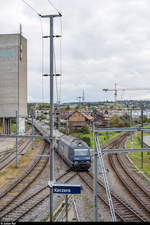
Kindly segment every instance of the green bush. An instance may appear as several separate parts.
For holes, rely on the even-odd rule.
[[[91,146],[91,141],[90,137],[82,137],[82,140],[87,143],[90,148]]]
[[[90,133],[89,128],[89,127],[87,124],[83,124],[79,130],[79,132],[80,132],[84,134],[89,134]]]

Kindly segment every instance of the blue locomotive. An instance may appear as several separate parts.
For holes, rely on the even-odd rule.
[[[83,141],[75,138],[69,135],[65,135],[58,131],[59,130],[54,130],[54,135],[56,138],[55,149],[58,153],[64,160],[70,168],[77,171],[78,170],[88,170],[91,166],[91,161],[90,150],[87,144]],[[41,135],[47,136],[49,133],[49,126],[44,125],[44,128],[43,126],[40,122],[34,121],[34,127],[39,131]],[[28,122],[31,124],[31,120],[29,118]],[[49,140],[47,139],[46,140],[49,144]]]
[[[58,153],[64,160],[68,165],[70,167],[74,170],[87,170],[89,169],[91,165],[91,161],[90,150],[87,144],[81,140],[75,138],[69,135],[63,135],[59,137],[56,142],[56,150]]]

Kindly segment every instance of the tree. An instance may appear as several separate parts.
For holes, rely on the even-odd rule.
[[[124,127],[125,126],[125,122],[119,117],[116,115],[115,115],[111,117],[109,123],[111,127]]]
[[[79,132],[86,134],[89,134],[90,133],[89,128],[90,127],[86,124],[83,124],[80,129]]]

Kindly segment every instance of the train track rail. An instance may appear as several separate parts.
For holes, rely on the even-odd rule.
[[[0,221],[7,222],[7,221],[11,221],[15,222],[19,221],[36,207],[42,203],[42,202],[48,198],[49,198],[49,189],[48,185],[45,185],[45,186],[41,188],[33,194],[32,194],[23,200],[18,201],[6,210],[1,213],[0,217]],[[77,175],[76,172],[70,171],[72,170],[67,170],[67,171],[57,178],[56,181],[60,181],[62,178],[66,178],[62,181],[65,183],[69,181],[75,177]]]
[[[112,200],[113,201],[116,215],[119,221],[124,221],[128,222],[132,221],[133,222],[137,222],[146,221],[146,218],[137,211],[131,207],[128,203],[124,201],[117,195],[111,190]],[[93,185],[93,174],[90,172],[80,172],[82,173],[78,173],[78,174],[80,178],[88,187],[92,192],[94,191],[93,188],[92,183]],[[103,185],[102,181],[98,180],[97,185],[98,183],[98,196],[97,194],[98,199],[102,200],[106,206],[107,205],[109,208],[109,204],[107,198],[104,183]]]
[[[39,175],[43,170],[48,162],[48,157],[38,157],[38,159],[34,160],[34,164],[38,164],[39,160],[39,165],[43,165],[43,169],[38,169],[42,166],[34,167],[31,163],[30,169],[24,171],[24,175],[19,178],[12,184],[2,193],[0,195],[0,220],[5,222],[10,221],[23,221],[23,218],[36,207],[49,197],[49,189],[47,185],[42,188],[29,196],[23,199],[19,198],[22,194]],[[147,221],[147,217],[141,212],[130,206],[127,202],[123,200],[115,193],[111,189],[112,199],[114,204],[116,215],[119,221],[126,221],[131,222],[138,221]],[[72,171],[67,171],[61,176],[65,179],[64,183],[74,178],[77,174],[84,183],[89,187],[92,192],[93,190],[93,177],[92,173],[88,172],[77,173]],[[124,141],[128,136],[128,134],[124,134],[117,138],[116,138],[109,143],[104,145],[103,148],[115,148],[120,147],[120,143]],[[104,184],[98,179],[98,198],[100,199],[109,207],[106,195],[105,190]],[[39,154],[47,154],[45,148]],[[147,201],[147,208],[149,208],[148,204],[148,200],[144,200]],[[60,180],[61,178],[60,176],[56,181]],[[141,195],[141,199],[143,199],[143,195]],[[33,170],[33,173],[29,172]],[[133,186],[131,192],[133,192]],[[45,160],[45,165],[43,164]],[[114,161],[114,166],[116,163]],[[49,152],[49,147],[48,150]],[[117,155],[119,154],[114,154]]]
[[[1,221],[1,216],[10,206],[11,208],[13,204],[14,206],[18,200],[18,199],[30,186],[42,172],[45,168],[47,164],[49,159],[48,157],[43,157],[39,156],[35,158],[34,158],[25,170],[20,175],[14,182],[7,186],[6,187],[0,195],[0,219]],[[47,144],[43,142],[40,148],[39,154],[41,155],[44,154],[48,154],[49,151],[48,144]]]
[[[16,156],[16,150],[11,149],[9,150],[5,150],[0,152],[0,171],[5,168],[9,166],[11,162],[12,163],[15,160]],[[28,148],[31,144],[31,139],[25,139],[25,141],[22,137],[18,142],[18,155],[24,154]],[[30,134],[31,133],[31,129],[28,129],[27,134]]]
[[[73,218],[71,217],[73,217],[74,222],[77,221],[75,222],[80,222],[80,219],[79,214],[77,209],[76,200],[75,202],[74,197],[73,195],[69,195],[68,200],[68,211],[66,214],[66,206],[65,201],[63,202],[61,206],[61,210],[57,217],[56,216],[55,222],[62,222],[60,221],[66,222],[70,221],[70,218],[69,217]],[[74,215],[72,215],[72,211],[70,214],[70,210],[71,212],[73,208]],[[68,215],[71,214],[71,216]]]
[[[140,182],[140,181],[136,179],[135,175],[133,173],[127,165],[123,159],[123,153],[118,153],[120,154],[108,155],[108,156],[110,163],[113,169],[118,177],[126,188],[130,193],[135,198],[137,203],[139,206],[139,207],[147,217],[149,221],[150,219],[150,191],[143,186]]]
[[[136,204],[139,205],[139,210],[143,215],[145,217],[146,221],[149,221],[150,219],[150,191],[143,186],[140,182],[140,181],[135,178],[135,174],[131,170],[126,164],[124,160],[123,160],[125,156],[125,153],[120,153],[116,154],[109,154],[108,156],[109,162],[111,166],[115,172],[118,178],[120,179],[124,186],[130,193],[134,198],[136,200]],[[109,148],[124,148],[125,141],[127,140],[129,134],[128,133],[120,136],[118,140],[116,139],[113,143],[113,140],[109,146]]]
[[[8,150],[10,151],[6,151],[0,152],[0,170],[1,170],[9,166],[11,162],[12,163],[15,160],[16,156],[16,151],[12,150]],[[19,147],[18,151],[18,155],[23,154],[24,154],[27,149],[30,145],[31,144],[31,140],[27,139],[29,140],[25,140]]]

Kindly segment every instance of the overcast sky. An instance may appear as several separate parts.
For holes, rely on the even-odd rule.
[[[54,40],[55,44],[56,72],[58,73],[62,72],[63,76],[55,81],[55,103],[57,99],[56,89],[59,93],[61,102],[78,101],[78,97],[83,95],[83,89],[85,96],[85,101],[95,101],[114,100],[114,92],[103,93],[102,88],[113,88],[116,82],[119,88],[137,88],[150,89],[150,0],[52,0],[53,5],[62,13],[62,19],[58,18],[54,18],[54,35],[62,34],[62,39],[58,38]],[[42,48],[42,35],[49,35],[49,19],[39,19],[36,13],[21,0],[0,0],[1,4],[0,27],[0,33],[15,33],[19,32],[19,24],[22,24],[23,35],[27,38],[28,42],[28,102],[42,102],[42,71],[49,74],[49,39],[44,39]],[[49,4],[48,0],[24,0],[29,4],[40,14],[57,14],[57,11]],[[123,99],[150,99],[150,90],[139,90],[129,91],[118,91],[118,100]],[[43,77],[44,102],[49,102],[49,77]],[[43,70],[42,67],[42,58],[43,60]],[[42,55],[42,50],[43,48],[43,58]]]

